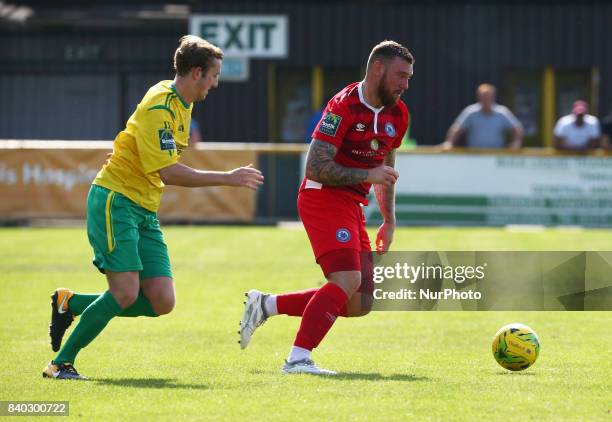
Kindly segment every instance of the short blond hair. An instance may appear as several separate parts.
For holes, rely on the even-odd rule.
[[[223,51],[218,47],[200,37],[193,35],[186,35],[180,38],[178,47],[174,55],[174,69],[179,76],[184,76],[189,73],[192,68],[197,67],[201,67],[204,75],[212,65],[215,59],[223,60]]]

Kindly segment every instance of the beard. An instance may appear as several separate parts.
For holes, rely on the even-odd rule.
[[[383,106],[388,107],[394,106],[397,102],[399,98],[388,88],[385,82],[386,80],[386,72],[385,72],[378,87],[378,91],[377,94],[379,99],[383,105]]]

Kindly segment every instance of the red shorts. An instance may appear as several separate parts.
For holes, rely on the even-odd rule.
[[[298,211],[307,233],[317,262],[322,268],[325,275],[338,271],[361,271],[363,276],[370,271],[363,266],[371,262],[371,247],[365,224],[366,220],[359,202],[347,195],[323,189],[303,189],[298,196]]]

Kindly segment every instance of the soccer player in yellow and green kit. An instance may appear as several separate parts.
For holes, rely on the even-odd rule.
[[[171,312],[176,302],[170,262],[156,213],[159,206],[164,184],[191,187],[226,185],[246,187],[254,190],[264,182],[261,172],[250,165],[227,172],[205,171],[193,169],[178,162],[180,153],[188,146],[188,136],[193,102],[205,100],[209,90],[217,88],[223,54],[222,50],[197,36],[183,36],[174,56],[175,80],[162,81],[150,88],[128,121],[125,129],[116,136],[112,154],[95,178],[87,198],[87,227],[88,237],[94,251],[94,265],[107,277],[109,289],[101,294],[80,294],[64,288],[57,289],[51,297],[52,313],[50,332],[52,349],[59,352],[43,370],[43,377],[62,379],[84,379],[73,366],[77,353],[95,339],[114,316],[136,317],[141,316],[155,317]],[[77,314],[81,316],[78,323],[60,350],[63,335]]]

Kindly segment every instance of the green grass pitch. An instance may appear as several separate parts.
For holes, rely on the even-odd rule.
[[[98,338],[79,355],[75,366],[92,380],[85,382],[57,382],[41,378],[41,369],[53,357],[48,340],[49,296],[54,288],[64,286],[80,292],[104,291],[106,282],[90,263],[91,253],[84,228],[13,228],[0,230],[0,350],[3,366],[0,382],[0,400],[69,400],[70,416],[88,420],[316,420],[393,420],[444,421],[489,419],[612,421],[612,312],[379,312],[357,319],[340,318],[313,357],[322,366],[342,372],[339,377],[281,376],[279,370],[291,344],[300,320],[283,316],[273,318],[257,331],[247,351],[239,350],[237,332],[244,291],[254,287],[276,293],[315,286],[323,282],[303,231],[265,227],[169,227],[164,230],[174,269],[178,302],[173,314],[158,318],[115,318]],[[500,229],[456,229],[398,228],[393,250],[612,250],[612,230],[511,232]],[[535,329],[541,340],[541,354],[535,365],[523,373],[511,373],[500,368],[491,355],[491,339],[502,324],[521,321]]]

